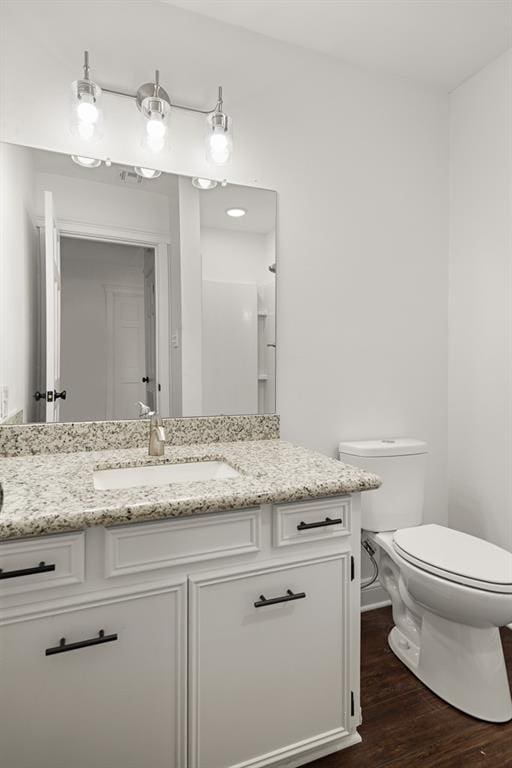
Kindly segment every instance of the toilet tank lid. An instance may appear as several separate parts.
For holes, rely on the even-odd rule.
[[[339,453],[344,454],[362,457],[379,457],[424,454],[428,451],[426,442],[417,439],[407,438],[383,438],[379,439],[342,442],[339,443]]]

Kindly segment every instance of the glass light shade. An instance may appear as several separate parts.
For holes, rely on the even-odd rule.
[[[99,86],[89,80],[77,80],[72,83],[71,88],[71,107],[70,124],[71,132],[83,141],[92,142],[99,140],[103,134],[103,117],[101,103],[102,92]]]
[[[152,169],[147,168],[139,166],[135,166],[134,169],[137,174],[141,177],[147,179],[154,179],[160,177],[162,172],[160,170]]]
[[[170,107],[168,103],[159,97],[148,97],[142,101],[141,110],[143,123],[142,132],[142,146],[153,153],[157,153],[163,150],[167,143],[168,135],[168,127]]]
[[[214,112],[207,116],[206,125],[206,158],[209,163],[220,166],[228,164],[231,159],[233,146],[231,126],[231,120],[223,113]]]
[[[218,182],[215,180],[199,177],[192,177],[192,185],[197,188],[201,190],[209,190],[214,188],[217,186]]]
[[[78,155],[70,155],[73,162],[80,166],[88,168],[95,168],[101,165],[101,159],[91,158],[87,157]]]

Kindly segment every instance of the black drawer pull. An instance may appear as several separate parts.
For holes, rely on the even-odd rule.
[[[280,603],[285,602],[306,598],[306,593],[304,592],[293,593],[291,590],[287,590],[286,595],[278,597],[266,599],[264,595],[260,595],[260,599],[254,603],[254,607],[257,608]]]
[[[47,564],[43,561],[41,561],[38,566],[22,569],[13,570],[9,571],[3,571],[0,568],[0,579],[6,579],[19,577],[27,575],[49,572],[54,571],[56,567],[55,564]]]
[[[98,637],[87,639],[85,640],[67,644],[65,638],[61,638],[58,646],[52,647],[45,650],[45,655],[48,656],[75,650],[86,647],[115,641],[119,638],[117,634],[106,635],[103,629],[99,630]]]
[[[332,519],[326,516],[325,520],[311,523],[306,523],[302,521],[298,526],[297,524],[297,530],[305,530],[334,525],[342,524],[342,519],[340,518]]]

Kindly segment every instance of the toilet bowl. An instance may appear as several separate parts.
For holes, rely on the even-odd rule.
[[[512,720],[512,703],[499,628],[512,622],[512,553],[476,537],[438,525],[422,525],[426,444],[415,439],[361,441],[340,444],[341,461],[362,467],[379,475],[383,481],[382,489],[362,494],[362,534],[375,551],[381,583],[391,599],[394,625],[388,639],[391,650],[427,687],[453,706],[479,719],[497,723]]]
[[[377,554],[381,582],[391,598],[394,626],[389,635],[388,642],[395,655],[430,689],[450,704],[471,715],[490,722],[505,722],[512,719],[512,703],[500,636],[498,628],[512,621],[512,555],[477,539],[478,543],[510,558],[510,584],[486,582],[487,589],[481,588],[479,579],[472,586],[467,576],[450,572],[443,576],[436,564],[423,561],[420,567],[404,557],[397,542],[402,534],[413,530],[419,542],[424,532],[429,538],[433,531],[441,539],[452,534],[459,535],[459,555],[464,553],[465,539],[475,538],[438,526],[420,526],[394,532],[362,533],[372,543]],[[483,562],[479,562],[480,576],[484,573]],[[460,576],[466,583],[455,580]],[[502,561],[507,568],[505,556]]]

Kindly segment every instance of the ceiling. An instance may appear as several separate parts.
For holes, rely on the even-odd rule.
[[[170,4],[283,41],[335,57],[348,63],[449,91],[456,87],[512,45],[512,0],[162,0]]]
[[[200,210],[201,226],[210,227],[262,234],[266,234],[275,230],[277,197],[274,191],[229,184],[225,187],[218,186],[212,190],[206,190],[200,191]],[[226,214],[226,209],[235,208],[245,208],[246,215],[239,218],[232,218]]]

